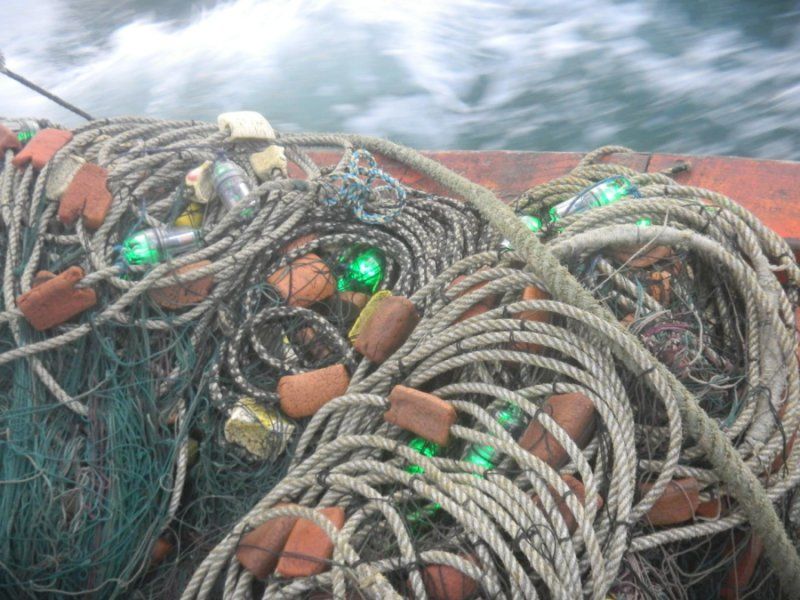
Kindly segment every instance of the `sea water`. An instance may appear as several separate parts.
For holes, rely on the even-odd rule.
[[[280,130],[337,130],[381,135],[422,148],[584,150],[613,142],[637,149],[800,159],[800,2],[765,0],[529,0],[245,0],[190,2],[175,0],[0,0],[3,18],[0,45],[10,67],[97,116],[139,114],[178,119],[214,119],[220,111],[258,109]],[[69,126],[81,120],[6,78],[0,77],[0,115],[48,117]]]

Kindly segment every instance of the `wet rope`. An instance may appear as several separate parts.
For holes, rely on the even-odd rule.
[[[800,474],[797,449],[783,456],[799,420],[794,311],[799,270],[787,245],[740,206],[712,192],[679,186],[663,174],[643,175],[597,161],[614,148],[590,154],[572,175],[525,193],[515,206],[519,213],[538,214],[609,174],[628,173],[643,197],[565,219],[543,244],[491,193],[411,150],[361,135],[293,134],[276,138],[307,179],[276,177],[252,189],[259,208],[248,222],[211,205],[204,216],[202,248],[151,268],[122,265],[116,246],[134,230],[171,223],[184,203],[186,171],[224,152],[255,178],[245,157],[265,144],[236,142],[206,123],[124,118],[90,122],[40,173],[6,167],[1,172],[3,303],[0,312],[0,375],[15,383],[0,403],[8,451],[2,479],[11,490],[0,507],[14,534],[4,540],[42,539],[61,549],[88,549],[76,563],[46,577],[39,564],[51,551],[14,544],[14,561],[2,561],[12,588],[45,593],[121,590],[143,574],[152,542],[171,523],[206,525],[214,521],[214,508],[193,513],[183,483],[202,486],[220,442],[220,418],[243,394],[273,406],[279,376],[342,362],[353,370],[349,393],[327,404],[309,422],[286,459],[239,469],[241,489],[262,480],[199,548],[208,553],[185,586],[183,598],[249,597],[256,582],[232,557],[245,531],[279,515],[296,515],[317,523],[335,543],[330,571],[308,578],[266,580],[262,597],[301,596],[323,589],[342,597],[354,590],[381,597],[429,597],[423,566],[446,564],[480,582],[486,595],[603,598],[653,548],[708,538],[751,523],[787,593],[800,592],[797,555],[773,506],[794,490]],[[309,252],[332,257],[357,242],[381,247],[390,259],[385,287],[410,298],[424,318],[404,346],[380,367],[361,360],[351,351],[339,318],[287,306],[263,281]],[[748,385],[729,421],[719,416],[719,390],[695,382],[698,364],[718,377],[727,360],[689,325],[657,322],[665,308],[654,296],[644,300],[638,275],[603,254],[625,246],[680,248],[696,269],[717,269],[725,284],[707,314],[738,316],[718,325],[742,352],[735,376]],[[456,455],[422,456],[408,446],[409,435],[383,422],[388,394],[399,382],[449,399],[459,418],[451,430],[456,449],[488,444],[499,452],[495,467],[485,471]],[[88,273],[80,285],[97,287],[103,302],[90,316],[41,336],[30,331],[15,304],[40,268],[60,269],[76,262]],[[74,154],[107,168],[114,205],[98,231],[66,231],[55,221],[56,204],[46,198],[46,183]],[[716,520],[657,530],[640,523],[673,479],[687,474],[701,482],[704,500],[721,491],[735,499],[733,510]],[[565,449],[569,461],[558,470],[522,449],[486,408],[497,399],[514,402],[528,421],[537,421]],[[574,392],[588,396],[598,415],[597,433],[582,450],[541,407],[549,395]],[[174,281],[171,271],[207,258],[211,263],[184,276],[187,282],[213,275],[216,285],[205,300],[179,314],[154,310],[148,291]],[[370,162],[364,151],[396,160],[446,187],[470,205],[407,191]],[[669,327],[690,331],[700,357],[679,364],[654,353]],[[292,334],[309,325],[326,342],[326,358],[312,358]],[[205,426],[202,469],[189,469],[189,432]],[[328,146],[343,152],[333,170],[315,165],[305,149]],[[313,508],[342,505],[349,516],[339,532]],[[458,318],[471,305],[492,298],[497,306],[464,322]],[[571,493],[563,474],[577,475],[586,489],[583,504]],[[552,493],[563,497],[578,526],[573,537]],[[550,322],[526,322],[514,316],[527,310],[549,313]],[[409,524],[409,511],[430,510],[438,506],[416,531]],[[546,291],[553,300],[523,300],[529,287]],[[635,324],[626,329],[618,321],[629,307],[634,309]],[[57,514],[35,499],[52,496],[60,504]],[[778,456],[786,460],[779,473],[763,473]],[[20,506],[41,511],[41,521],[20,513]],[[519,344],[540,346],[543,352],[520,351]],[[645,215],[653,221],[649,228],[633,224]],[[786,287],[777,284],[775,271],[787,276]],[[108,501],[115,493],[124,497],[125,505]],[[136,459],[122,449],[141,448]],[[696,276],[685,285],[701,290]],[[500,250],[501,236],[514,250]]]
[[[425,317],[405,345],[388,361],[373,371],[362,363],[346,395],[323,408],[306,429],[289,473],[209,554],[182,597],[208,598],[224,568],[232,588],[242,572],[232,555],[245,531],[278,515],[310,516],[306,508],[275,506],[290,501],[305,506],[344,506],[350,516],[343,531],[335,531],[317,514],[314,519],[333,539],[334,549],[330,572],[297,580],[268,579],[263,598],[329,588],[340,598],[350,589],[369,594],[397,594],[397,573],[408,572],[415,597],[427,597],[418,566],[440,560],[486,584],[485,595],[500,588],[510,597],[536,597],[529,572],[556,597],[605,597],[622,563],[631,525],[648,512],[673,477],[692,474],[710,491],[716,486],[737,499],[737,511],[718,520],[653,532],[644,529],[630,542],[634,553],[671,542],[707,536],[748,521],[759,538],[786,594],[798,593],[797,554],[772,504],[796,487],[799,477],[797,449],[792,451],[780,476],[764,474],[765,466],[785,453],[787,438],[798,425],[798,386],[794,313],[798,268],[787,245],[731,200],[710,192],[681,187],[663,175],[634,175],[645,198],[609,207],[563,223],[564,231],[545,246],[488,192],[416,153],[385,141],[357,136],[297,135],[288,139],[321,145],[358,145],[408,165],[469,200],[508,239],[527,268],[508,270],[496,255],[477,256],[452,267],[412,298]],[[570,261],[603,249],[634,245],[645,248],[664,243],[704,257],[741,294],[747,307],[751,363],[744,368],[753,390],[763,386],[770,390],[768,408],[755,393],[725,432],[667,365],[655,359],[642,340],[621,326],[607,304],[602,304],[567,270]],[[405,446],[403,434],[381,421],[390,389],[399,382],[413,387],[433,384],[432,392],[449,399],[472,428],[453,426],[452,434],[466,443],[491,444],[509,461],[482,479],[467,474],[475,468],[458,459],[421,457]],[[576,472],[587,487],[585,508],[568,501],[579,522],[580,535],[570,543],[552,505],[545,507],[546,523],[532,503],[530,491],[544,502],[548,487],[566,492],[557,472],[526,454],[479,406],[487,404],[474,394],[512,400],[569,448],[570,472]],[[597,455],[601,443],[582,452],[537,410],[542,393],[579,390],[589,395],[602,418],[606,451]],[[462,543],[448,536],[454,554],[426,556],[408,536],[407,516],[401,508],[409,498],[438,504],[458,525]],[[532,190],[518,202],[526,210],[539,198],[546,208],[579,192],[586,185],[625,168],[592,163],[616,147],[588,156],[574,176]],[[646,444],[637,462],[630,407],[649,395],[668,424],[645,430],[668,445]],[[518,364],[535,366],[544,381],[566,373],[578,388],[549,383],[516,389],[497,384]],[[589,379],[572,364],[497,347],[521,340],[556,350],[593,375],[612,379]],[[501,307],[456,325],[455,318],[471,304],[493,294],[505,297]],[[464,299],[439,291],[460,272],[472,273],[463,288],[484,280],[489,284]],[[560,315],[561,326],[521,324],[510,316],[526,309]],[[615,360],[645,388],[629,399],[615,377]],[[546,289],[554,301],[519,301],[519,293],[527,284]],[[635,468],[647,471],[653,486],[634,503]],[[784,271],[791,283],[786,293],[779,287],[773,271]],[[666,226],[640,227],[632,223],[644,215]],[[597,513],[592,500],[602,488],[606,507]],[[455,382],[438,388],[434,382],[450,372]],[[747,443],[735,446],[740,432],[750,427]],[[420,464],[423,475],[408,473],[407,464]],[[463,552],[477,549],[480,555],[465,562]],[[368,538],[382,540],[370,553]],[[711,468],[696,468],[699,459],[706,459]],[[686,436],[695,444],[681,449]],[[386,548],[398,548],[394,559]]]
[[[679,404],[688,433],[698,444],[731,494],[738,500],[757,534],[764,540],[767,555],[789,593],[800,597],[800,556],[790,541],[768,496],[756,477],[743,461],[719,427],[697,404],[693,396],[664,365],[655,360],[635,337],[630,343],[630,349],[618,356],[624,361],[639,360],[659,372],[667,381]],[[554,297],[596,314],[621,330],[619,323],[575,279],[558,261],[515,217],[512,210],[504,205],[489,191],[447,170],[439,164],[412,151],[386,141],[358,137],[350,140],[370,150],[400,161],[440,183],[457,196],[464,197],[517,248],[531,270],[542,278],[546,288]],[[791,360],[797,342],[787,333],[781,348],[785,360]],[[723,205],[727,208],[735,204],[728,199]],[[782,257],[790,254],[785,247]],[[740,207],[733,212],[745,212]],[[782,258],[786,263],[791,258]]]
[[[275,406],[274,386],[280,376],[343,362],[355,368],[344,316],[330,307],[323,313],[288,305],[266,281],[300,257],[317,253],[333,273],[344,250],[365,245],[379,249],[386,257],[386,277],[381,285],[408,295],[427,282],[447,264],[497,242],[478,216],[453,200],[401,189],[402,213],[384,204],[391,200],[382,189],[369,193],[373,181],[359,177],[348,153],[325,175],[300,146],[286,146],[286,152],[308,179],[289,179],[280,174],[252,188],[259,207],[251,220],[238,219],[214,202],[203,211],[202,247],[153,266],[128,265],[119,259],[122,240],[143,228],[170,226],[189,202],[184,179],[189,170],[224,153],[256,181],[248,156],[271,144],[233,141],[211,124],[138,118],[96,120],[74,131],[74,138],[40,171],[11,167],[12,151],[6,153],[0,175],[0,227],[3,297],[0,307],[0,377],[12,384],[0,394],[0,427],[4,432],[3,499],[3,586],[16,592],[105,595],[126,588],[146,571],[152,544],[170,525],[180,538],[188,530],[200,545],[213,543],[224,528],[252,505],[249,496],[266,492],[285,467],[285,458],[261,464],[224,440],[222,425],[237,401],[245,395]],[[99,305],[77,320],[41,334],[30,329],[15,301],[31,288],[41,268],[57,273],[74,264],[87,273],[78,286],[94,288]],[[91,233],[78,220],[73,230],[57,221],[58,202],[46,192],[75,156],[105,168],[114,202],[101,227]],[[164,310],[153,301],[151,291],[175,283],[174,270],[204,260],[209,263],[180,278],[185,284],[211,276],[216,283],[207,298],[181,311]],[[340,189],[344,176],[352,190],[360,186],[359,208],[372,216],[386,215],[378,226],[348,204],[334,205],[323,200]],[[313,331],[327,350],[318,358],[296,334],[305,328]],[[191,432],[202,432],[198,465],[189,470]],[[166,569],[153,583],[154,589],[177,579]],[[186,484],[205,493],[199,499],[183,497]],[[216,500],[233,490],[242,490],[221,504]],[[381,175],[374,164],[368,177]]]
[[[5,64],[5,58],[2,52],[0,52],[0,73],[1,73],[45,97],[85,119],[90,121],[94,118],[86,112],[24,77],[8,69]]]

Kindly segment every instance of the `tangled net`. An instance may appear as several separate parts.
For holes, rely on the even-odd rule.
[[[182,597],[207,598],[225,569],[223,597],[311,597],[316,592],[341,597],[620,597],[712,597],[721,594],[780,594],[780,585],[766,565],[749,581],[736,582],[737,562],[753,541],[748,518],[687,432],[680,406],[668,381],[626,334],[589,311],[525,291],[553,292],[538,275],[525,270],[520,255],[495,251],[473,255],[453,265],[410,297],[423,319],[403,346],[381,365],[361,363],[346,394],[324,406],[304,431],[288,473],[206,558]],[[528,191],[516,204],[517,212],[546,219],[547,209],[609,175],[626,174],[639,187],[640,197],[563,219],[543,235],[549,248],[663,363],[696,396],[702,409],[718,423],[786,520],[799,472],[790,439],[797,426],[797,379],[794,308],[798,268],[786,244],[737,205],[714,193],[680,186],[663,174],[639,174],[621,166],[596,162],[613,148],[590,154],[572,175]],[[306,578],[271,576],[259,583],[233,556],[249,543],[245,533],[282,516],[301,517],[318,525],[334,542],[329,570]],[[397,384],[423,390],[448,401],[458,412],[449,443],[442,453],[418,452],[412,435],[383,419]],[[578,440],[567,419],[556,420],[548,398],[577,393],[590,400],[595,422],[588,439]],[[690,514],[666,526],[655,502],[671,494]],[[340,531],[313,507],[340,507],[348,515]],[[518,410],[516,430],[498,418],[497,405]],[[531,421],[539,424],[538,446],[519,434]],[[472,460],[476,448],[492,450],[486,462]],[[462,321],[464,312],[478,304],[487,309]],[[775,272],[784,273],[787,284],[781,287]]]
[[[179,544],[181,558],[200,556],[280,478],[289,455],[277,452],[267,461],[225,440],[224,420],[243,396],[274,405],[276,382],[281,376],[342,362],[354,368],[357,360],[346,337],[354,307],[337,296],[302,306],[286,301],[267,280],[301,257],[317,256],[315,280],[341,271],[340,256],[354,248],[369,247],[385,258],[385,274],[379,287],[407,294],[428,282],[446,264],[490,246],[492,235],[474,213],[452,200],[403,190],[403,211],[379,225],[356,218],[352,205],[335,202],[340,177],[354,161],[348,148],[338,166],[323,175],[299,144],[286,144],[286,152],[308,179],[292,178],[279,173],[251,191],[260,208],[251,220],[236,219],[216,202],[205,205],[202,220],[203,247],[156,265],[128,265],[120,260],[119,244],[137,230],[171,225],[191,201],[184,179],[189,170],[222,154],[238,163],[257,181],[247,157],[267,144],[232,142],[212,124],[125,118],[94,122],[74,132],[74,139],[41,171],[12,168],[9,150],[1,176],[3,228],[0,243],[4,297],[0,317],[0,380],[10,383],[0,390],[4,534],[0,590],[41,594],[95,594],[106,597],[126,587],[148,569],[154,544]],[[16,306],[16,297],[30,290],[40,269],[58,273],[77,264],[88,274],[78,285],[95,289],[99,306],[79,320],[41,334],[29,327]],[[57,218],[58,206],[45,191],[75,156],[106,168],[113,205],[101,227],[91,233],[80,220],[66,228]],[[180,279],[187,284],[212,276],[215,285],[207,297],[181,310],[164,309],[150,291],[175,282],[175,269],[199,263],[203,265]],[[173,598],[182,584],[181,573],[166,565],[149,574],[149,589]],[[366,207],[378,214],[383,208],[383,195],[373,192]],[[277,423],[288,430],[269,432],[281,438],[299,424],[283,418]],[[301,297],[305,290],[297,283],[290,293]]]
[[[284,135],[269,144],[235,141],[209,124],[135,119],[91,121],[40,171],[4,167],[1,173],[3,303],[0,318],[0,377],[13,384],[0,391],[4,495],[0,588],[10,593],[116,595],[125,589],[135,597],[231,598],[320,597],[440,598],[514,597],[678,598],[796,593],[791,536],[799,521],[795,490],[800,473],[793,437],[800,421],[794,311],[800,272],[786,243],[738,205],[713,192],[678,185],[666,174],[642,174],[603,160],[618,147],[591,152],[570,175],[528,191],[513,205],[516,213],[545,224],[535,235],[482,191],[406,150],[366,137],[307,134]],[[247,157],[277,142],[303,174],[274,173],[250,192],[258,207],[247,220],[210,202],[203,213],[200,248],[151,267],[122,264],[118,246],[136,230],[173,223],[190,201],[184,177],[194,166],[225,155],[257,180]],[[354,353],[347,334],[360,308],[343,294],[300,305],[282,291],[282,279],[299,262],[312,262],[322,278],[342,272],[342,257],[363,248],[376,248],[386,259],[385,276],[376,288],[409,298],[421,319],[402,346],[379,365]],[[275,388],[282,377],[322,369],[344,364],[351,374],[348,392],[322,406],[310,420],[272,413],[278,442],[258,458],[226,438],[225,423],[245,398],[274,411],[281,399]],[[79,285],[98,290],[98,308],[43,335],[28,327],[15,303],[41,269],[57,272],[78,263],[87,273]],[[73,155],[106,167],[113,206],[97,231],[62,226],[49,190]],[[250,533],[284,527],[287,518],[315,524],[333,544],[329,556],[291,556],[311,570],[303,576],[255,575],[240,557],[247,550],[278,560],[274,550],[251,543]],[[434,444],[386,420],[398,389],[424,392],[454,410],[446,444]],[[640,195],[552,221],[550,209],[606,177],[622,175],[636,185]],[[360,147],[418,168],[469,200],[469,204],[401,188]],[[179,311],[163,309],[151,292],[176,282],[175,270],[202,262],[201,266],[179,276],[184,283],[212,276],[215,284],[206,298]],[[320,169],[304,150],[337,147],[342,157],[334,167]],[[177,547],[161,565],[152,564],[151,553],[159,543]],[[743,559],[762,552],[769,558],[745,574]],[[340,510],[344,521],[338,528],[320,509]]]

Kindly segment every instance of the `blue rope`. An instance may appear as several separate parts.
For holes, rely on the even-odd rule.
[[[373,224],[384,224],[389,222],[397,216],[402,210],[406,201],[407,192],[397,180],[386,172],[379,168],[373,156],[367,151],[362,148],[354,151],[346,168],[343,173],[335,173],[330,176],[331,180],[343,182],[338,189],[332,190],[332,194],[323,198],[322,202],[328,206],[342,205],[351,209],[355,217],[364,223]],[[387,191],[393,192],[397,201],[384,212],[371,212],[366,208],[373,198],[380,197]],[[373,185],[382,181],[383,185]],[[362,159],[367,165],[361,164]]]

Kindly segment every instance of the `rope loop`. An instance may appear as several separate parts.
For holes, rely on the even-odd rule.
[[[372,154],[362,148],[353,152],[344,172],[331,174],[330,179],[341,182],[341,186],[332,190],[330,195],[321,199],[324,204],[330,206],[342,205],[350,208],[357,219],[368,224],[385,224],[392,221],[402,210],[406,203],[407,192],[395,178],[379,167]]]

